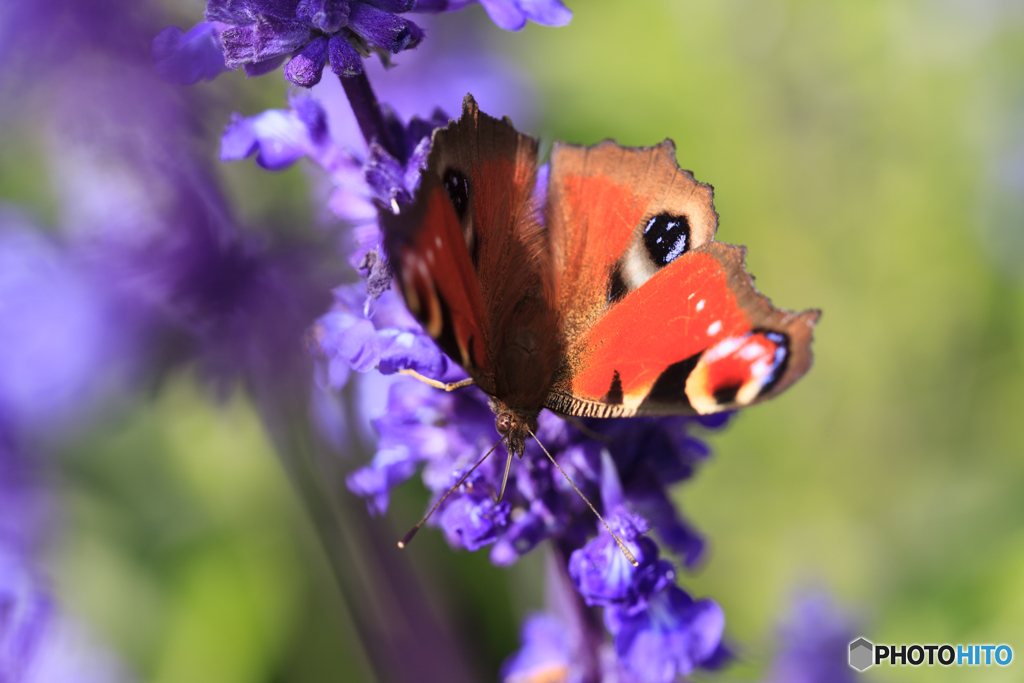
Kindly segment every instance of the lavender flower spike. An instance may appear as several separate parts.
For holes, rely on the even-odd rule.
[[[410,10],[414,2],[408,0],[209,0],[206,12],[207,20],[218,27],[217,35],[227,68],[244,67],[248,76],[258,76],[273,70],[290,58],[283,75],[290,81],[306,88],[320,82],[323,70],[329,62],[336,75],[350,77],[362,74],[362,57],[370,55],[371,47],[393,55],[416,47],[424,36],[423,30],[413,22],[399,15]],[[195,71],[207,72],[195,64],[188,66],[185,51],[181,46],[182,38],[173,32],[164,31],[154,43],[154,55],[159,54],[165,70],[172,54],[176,64],[173,75]],[[197,53],[191,56],[197,64],[202,57]]]
[[[542,25],[553,26],[564,26],[572,19],[572,13],[558,0],[479,0],[494,23],[502,29],[514,31],[522,30],[528,20]],[[414,11],[421,12],[436,12],[453,11],[471,4],[472,0],[419,0]]]

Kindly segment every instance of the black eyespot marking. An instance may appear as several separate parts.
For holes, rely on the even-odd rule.
[[[644,244],[652,260],[660,267],[666,266],[690,248],[690,227],[686,215],[675,216],[667,213],[663,213],[651,218],[644,229],[643,236]]]
[[[608,285],[608,305],[616,303],[628,294],[628,289],[622,277],[621,264],[617,263],[614,267],[609,278]]]
[[[664,370],[658,378],[645,399],[643,403],[666,403],[690,405],[685,389],[688,377],[696,366],[703,352],[699,352],[688,358],[673,364]]]
[[[713,393],[713,397],[716,403],[720,405],[725,405],[735,402],[738,391],[742,388],[742,383],[738,383],[733,385],[728,385],[717,388]]]
[[[620,375],[616,369],[613,374],[613,378],[609,389],[607,393],[602,399],[603,403],[614,405],[622,405],[624,396]]]
[[[469,182],[465,175],[455,169],[451,168],[444,172],[443,179],[443,184],[461,222],[464,218],[469,205]]]
[[[757,396],[764,395],[771,391],[786,373],[789,357],[789,338],[787,334],[770,330],[754,329],[751,334],[762,333],[769,340],[777,345],[772,376],[761,388]]]

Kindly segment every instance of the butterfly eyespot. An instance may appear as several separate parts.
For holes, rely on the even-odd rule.
[[[690,248],[690,227],[688,218],[684,215],[675,215],[663,213],[650,218],[643,231],[643,239],[644,245],[653,262],[660,267],[666,266]]]
[[[457,170],[450,168],[444,172],[442,180],[445,189],[460,221],[464,219],[469,203],[469,182],[465,175]]]
[[[784,373],[787,361],[789,341],[785,334],[772,331],[755,331],[743,336],[725,338],[704,352],[686,380],[685,391],[692,406],[699,412],[705,414],[751,403],[771,389]]]

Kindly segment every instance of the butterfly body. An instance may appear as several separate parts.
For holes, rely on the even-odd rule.
[[[434,132],[432,149],[413,203],[394,215],[384,213],[385,245],[400,288],[411,311],[447,354],[462,365],[482,390],[491,396],[498,431],[506,438],[509,452],[521,454],[543,407],[568,416],[595,417],[708,413],[750,405],[779,393],[809,369],[811,334],[818,312],[795,313],[774,308],[756,289],[743,267],[743,249],[713,240],[718,220],[712,202],[712,189],[678,167],[670,140],[651,148],[624,148],[609,140],[589,148],[555,142],[548,168],[538,166],[536,139],[518,133],[508,120],[498,120],[481,113],[469,95],[461,118]]]

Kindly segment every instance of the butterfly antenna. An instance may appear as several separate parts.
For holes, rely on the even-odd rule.
[[[504,435],[479,461],[456,482],[434,505],[427,513],[397,544],[400,549],[403,549],[412,539],[419,530],[444,501],[457,489],[462,485],[465,481],[494,451],[506,438]]]
[[[612,536],[619,548],[631,564],[635,567],[639,566],[637,561],[634,556],[619,537],[612,530],[606,521],[587,498],[573,482],[543,445],[532,431],[530,431],[531,436],[533,437],[548,458],[565,478],[576,492],[587,504],[593,512]]]

